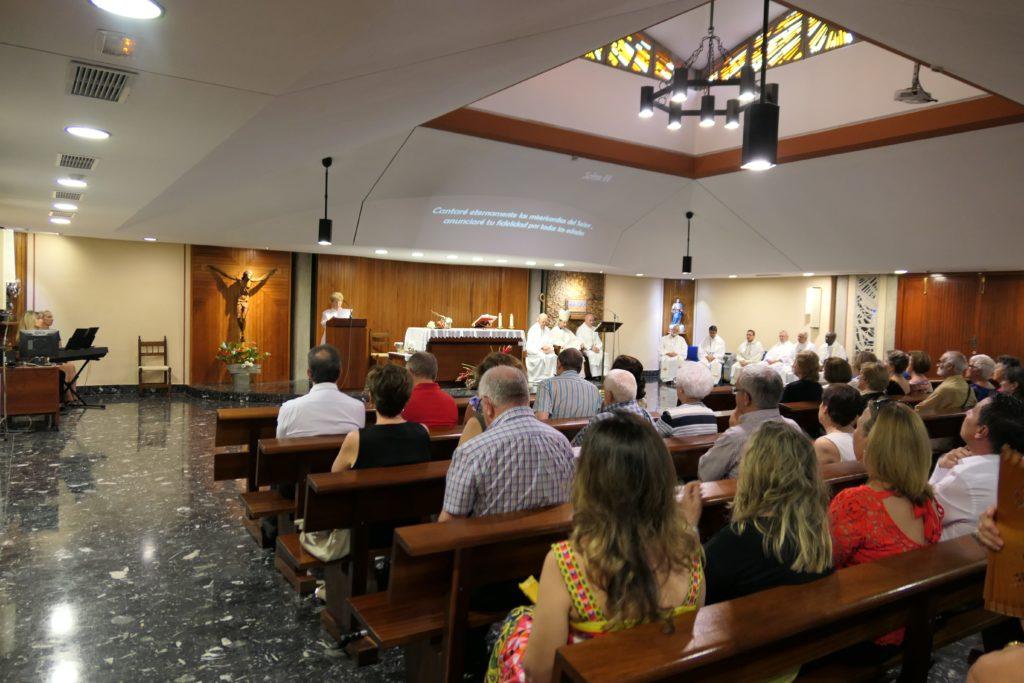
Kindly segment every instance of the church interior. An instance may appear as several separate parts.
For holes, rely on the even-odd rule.
[[[665,681],[670,680],[1007,681],[1024,679],[1024,369],[1024,192],[1024,4],[998,1],[824,0],[566,0],[558,3],[119,0],[0,2],[0,327],[0,679],[15,681]]]

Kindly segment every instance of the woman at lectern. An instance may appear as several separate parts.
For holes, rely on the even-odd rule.
[[[345,302],[343,294],[339,292],[334,292],[331,296],[331,306],[322,312],[321,325],[324,329],[321,340],[321,344],[327,343],[326,336],[326,326],[328,321],[333,318],[352,318],[352,308],[345,308]]]

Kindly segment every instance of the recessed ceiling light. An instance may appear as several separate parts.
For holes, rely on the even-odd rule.
[[[332,244],[330,240],[322,239],[318,241],[318,245],[323,246],[331,246],[331,243]]]
[[[500,259],[496,259],[496,263],[503,264],[507,264],[508,262],[508,260],[506,259],[502,259],[498,258]]]
[[[104,130],[87,126],[82,126],[75,125],[68,126],[64,129],[67,133],[80,138],[92,140],[105,140],[110,137],[110,133]]]
[[[61,217],[51,217],[50,220],[51,223],[59,225],[67,225],[71,223],[71,221],[69,218]]]
[[[727,277],[730,279],[735,279],[739,276],[735,274],[731,274]]]
[[[61,202],[56,202],[52,204],[52,208],[56,210],[65,211],[77,211],[78,209],[77,205],[71,203]]]
[[[636,273],[636,276],[638,277],[642,277],[645,275],[642,273]]]
[[[424,252],[415,251],[417,252],[412,252],[411,256],[413,257],[420,258],[424,256]]]
[[[445,257],[449,260],[456,260],[459,258],[458,255],[454,254],[449,254]]]
[[[899,275],[903,275],[905,274],[909,271],[905,269],[899,269],[894,271],[894,274]]]
[[[80,177],[70,176],[68,177],[62,177],[57,179],[58,184],[65,187],[80,188],[87,188],[87,182]]]
[[[163,8],[152,0],[89,0],[93,5],[100,9],[119,16],[134,19],[154,19],[160,17],[164,12]]]
[[[535,261],[530,260],[525,262],[525,265],[529,266],[533,266],[537,265],[537,262]]]
[[[388,254],[388,250],[384,249],[376,249],[374,254],[383,255],[384,255]]]
[[[941,273],[934,273],[933,272],[932,277],[937,278],[944,278],[944,275]]]
[[[143,238],[143,241],[152,242],[156,242],[158,238],[154,237],[148,236]]]
[[[555,262],[553,265],[556,267],[564,267],[565,265],[565,263],[561,262]]]
[[[474,256],[473,258],[472,256],[472,261],[477,262],[482,262],[484,261],[483,257],[478,256]]]
[[[803,277],[810,277],[815,275],[815,273],[811,272],[805,272],[801,275],[803,275]]]

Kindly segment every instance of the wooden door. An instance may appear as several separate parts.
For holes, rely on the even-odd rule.
[[[1006,273],[1004,274],[985,275],[980,287],[978,312],[977,341],[978,352],[987,354],[994,358],[1005,353],[1024,358],[1024,273]]]
[[[896,334],[896,347],[905,351],[921,349],[927,351],[935,362],[946,350],[959,350],[970,356],[978,346],[977,321],[978,301],[981,278],[976,274],[940,276],[918,274],[903,276],[899,280]]]

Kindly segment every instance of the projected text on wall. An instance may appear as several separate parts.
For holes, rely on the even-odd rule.
[[[432,211],[442,225],[472,226],[488,229],[534,231],[576,237],[584,237],[590,233],[593,224],[579,217],[507,211],[484,210],[475,208],[436,206]]]

